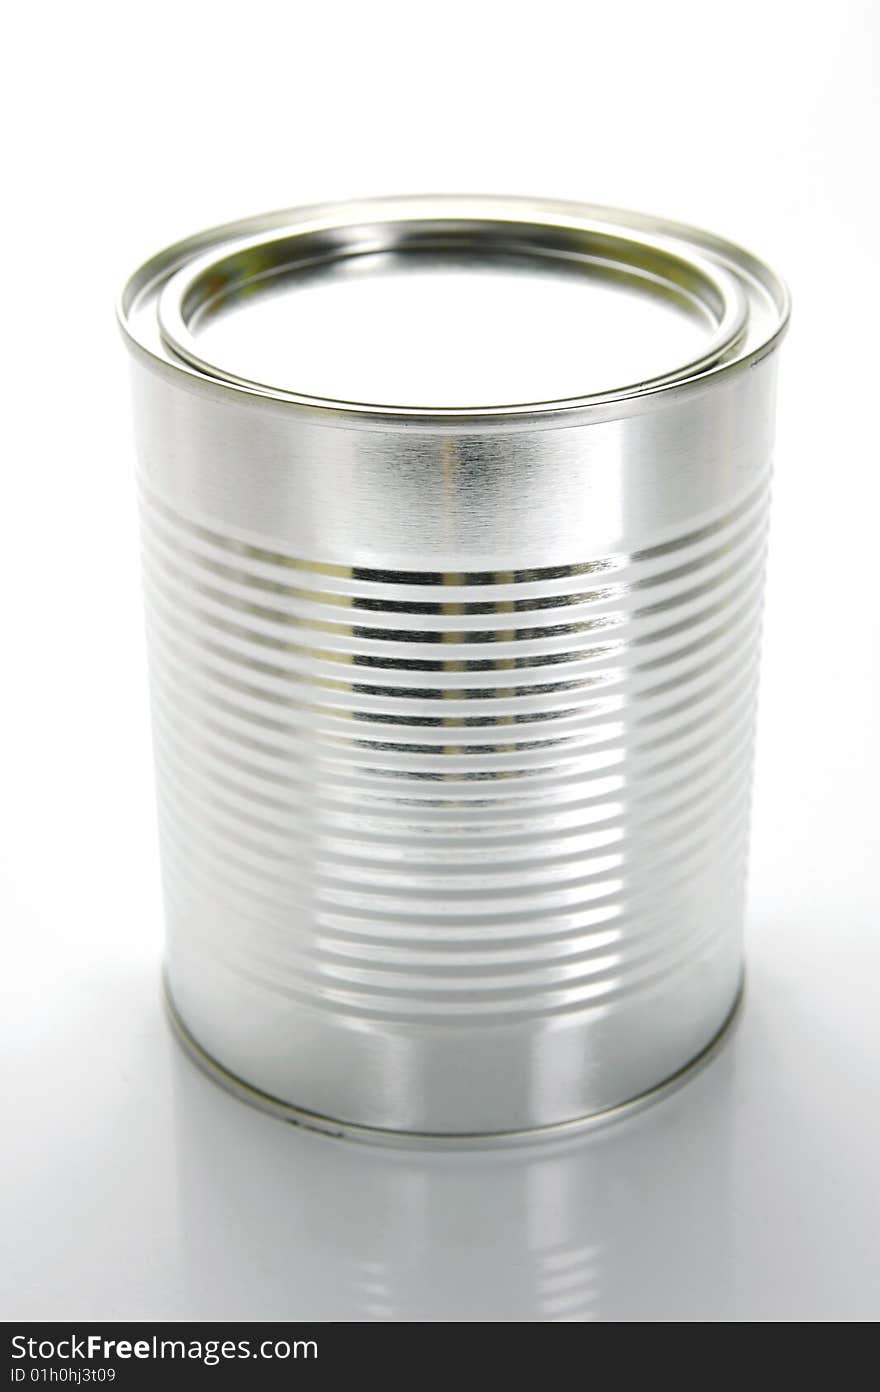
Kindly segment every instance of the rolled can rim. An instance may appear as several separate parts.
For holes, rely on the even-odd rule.
[[[560,1144],[627,1119],[684,1087],[717,1057],[732,1036],[741,1017],[746,990],[745,975],[741,974],[734,998],[721,1024],[703,1048],[673,1073],[638,1095],[597,1111],[565,1121],[501,1131],[418,1131],[370,1126],[312,1112],[262,1091],[233,1073],[203,1048],[179,1014],[166,973],[162,976],[162,1000],[173,1035],[186,1056],[212,1081],[240,1100],[280,1120],[327,1137],[400,1150],[471,1152],[483,1150],[506,1150],[538,1145]]]
[[[406,424],[412,426],[524,423],[563,425],[648,409],[658,397],[701,389],[759,362],[777,346],[787,329],[791,300],[785,282],[763,262],[737,245],[690,226],[614,208],[520,197],[443,194],[382,198],[287,209],[217,226],[175,243],[144,262],[126,282],[117,305],[119,323],[131,349],[152,368],[186,381],[194,388],[300,412],[324,420]],[[658,376],[605,391],[552,400],[480,406],[398,406],[307,395],[233,375],[200,356],[188,331],[182,304],[198,282],[219,260],[284,243],[284,239],[351,229],[359,223],[380,222],[411,228],[433,220],[501,227],[528,226],[538,235],[553,230],[576,237],[605,236],[630,245],[635,265],[659,257],[688,266],[704,288],[713,287],[720,304],[717,328],[705,350],[693,359]],[[148,335],[133,314],[136,305],[155,298],[155,320]],[[756,331],[751,310],[761,305],[766,323]]]

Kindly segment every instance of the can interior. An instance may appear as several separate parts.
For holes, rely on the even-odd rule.
[[[731,354],[741,338],[746,318],[744,298],[734,277],[699,255],[684,255],[660,238],[627,235],[603,227],[446,217],[295,228],[227,243],[192,260],[168,279],[159,301],[159,325],[167,351],[211,377],[319,400],[419,409],[486,407],[555,402],[655,384],[697,372]]]

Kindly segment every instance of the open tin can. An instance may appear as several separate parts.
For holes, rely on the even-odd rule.
[[[688,227],[599,207],[509,198],[442,195],[289,210],[204,232],[163,252],[138,269],[124,290],[120,317],[132,352],[172,1015],[193,1052],[231,1087],[296,1121],[352,1135],[490,1141],[582,1125],[655,1093],[708,1051],[734,1010],[741,988],[743,899],[777,352],[789,313],[785,288],[765,266],[734,245]]]

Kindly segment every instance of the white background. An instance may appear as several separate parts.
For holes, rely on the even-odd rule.
[[[4,132],[2,587],[0,902],[3,918],[3,1318],[855,1320],[880,1315],[880,966],[878,792],[878,431],[880,8],[864,2],[544,4],[184,4],[14,6],[5,25]],[[683,1091],[637,1118],[566,1148],[447,1159],[367,1150],[299,1132],[249,1110],[197,1075],[168,1039],[157,999],[161,928],[125,355],[113,322],[113,299],[124,274],[155,248],[204,225],[277,206],[350,195],[429,190],[524,192],[633,206],[710,227],[757,250],[789,278],[796,310],[783,360],[748,933],[750,990],[741,1024],[722,1056]]]

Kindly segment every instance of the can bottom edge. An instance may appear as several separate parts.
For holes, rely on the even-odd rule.
[[[742,976],[733,1004],[718,1030],[703,1049],[674,1073],[646,1091],[613,1106],[566,1121],[521,1129],[490,1132],[414,1132],[371,1127],[309,1112],[259,1090],[231,1072],[205,1051],[186,1026],[175,1005],[167,981],[163,976],[163,1001],[173,1034],[186,1055],[210,1078],[239,1099],[264,1112],[290,1124],[330,1137],[395,1148],[418,1148],[426,1150],[470,1150],[503,1148],[535,1144],[574,1136],[612,1124],[658,1102],[683,1086],[713,1060],[728,1039],[740,1014],[746,985]]]

